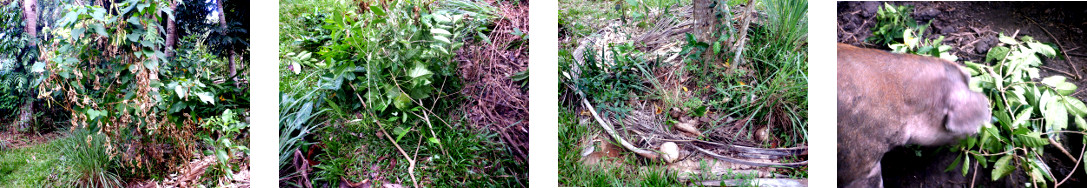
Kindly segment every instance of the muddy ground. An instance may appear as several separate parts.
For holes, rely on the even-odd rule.
[[[914,5],[912,16],[921,24],[932,22],[925,36],[942,35],[947,37],[944,43],[953,47],[951,51],[963,61],[983,62],[988,49],[998,43],[998,32],[1007,35],[1030,36],[1041,42],[1059,44],[1061,53],[1068,55],[1044,60],[1041,76],[1063,75],[1080,87],[1073,96],[1082,100],[1087,99],[1087,94],[1081,93],[1087,85],[1087,37],[1084,33],[1087,28],[1087,2],[893,2],[894,5]],[[958,154],[939,148],[898,148],[885,155],[882,164],[884,185],[888,187],[1021,187],[1030,180],[1018,169],[1013,175],[996,181],[991,181],[991,168],[984,168],[975,175],[976,168],[972,166],[966,177],[958,171],[943,172],[945,168],[953,162]],[[871,33],[878,7],[883,6],[883,2],[837,2],[837,41],[853,45],[888,50],[888,48],[863,42]],[[1067,157],[1052,146],[1047,146],[1044,160],[1051,166],[1054,177],[1060,180],[1072,174],[1062,186],[1073,187],[1083,187],[1087,182],[1087,176],[1082,165],[1073,171],[1075,161]],[[1077,135],[1066,135],[1062,142],[1072,154],[1082,153],[1082,137]]]

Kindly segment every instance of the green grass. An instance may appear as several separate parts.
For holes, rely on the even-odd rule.
[[[513,160],[513,157],[499,140],[496,134],[453,124],[452,130],[435,120],[434,131],[439,137],[440,144],[428,142],[431,133],[425,127],[410,131],[396,143],[417,161],[415,172],[422,186],[450,187],[455,186],[480,187],[522,187],[528,184],[527,174],[516,174],[527,171],[527,165]],[[388,139],[375,135],[379,132],[378,124],[356,122],[326,127],[318,131],[325,146],[324,154],[317,157],[323,163],[317,166],[315,184],[322,182],[330,182],[334,185],[342,177],[356,183],[370,177],[364,177],[376,166],[377,172],[388,179],[402,179],[402,184],[411,185],[411,180],[408,171],[408,162]],[[392,132],[392,125],[385,123],[385,128]],[[395,139],[398,135],[390,135]],[[390,165],[393,160],[396,164]]]
[[[62,140],[54,140],[47,143],[29,147],[9,150],[0,150],[0,187],[44,187],[50,175],[59,170],[56,168],[60,158]]]
[[[0,150],[0,187],[44,187],[48,186],[73,187],[122,187],[123,183],[115,171],[118,158],[111,159],[106,153],[104,145],[104,136],[95,134],[90,131],[78,130],[70,135],[63,136],[42,144],[11,150]],[[92,138],[87,135],[94,135]]]

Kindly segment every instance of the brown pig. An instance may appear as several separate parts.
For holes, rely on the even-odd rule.
[[[882,172],[880,161],[885,153],[898,146],[914,144],[926,146],[935,146],[953,143],[962,138],[974,135],[985,122],[991,120],[991,111],[989,102],[985,95],[969,90],[969,77],[962,67],[952,62],[937,58],[906,54],[898,54],[872,49],[866,49],[839,43],[837,51],[837,116],[838,146],[837,151],[838,187],[882,187]]]

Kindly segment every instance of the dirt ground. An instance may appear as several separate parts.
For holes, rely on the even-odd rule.
[[[52,132],[44,134],[24,133],[13,133],[9,131],[0,132],[0,144],[6,144],[6,149],[17,149],[36,145],[45,143],[63,136],[60,132]]]
[[[922,24],[932,21],[925,37],[935,34],[947,36],[944,43],[953,47],[951,51],[963,61],[983,62],[988,49],[997,44],[998,33],[1020,36],[1027,35],[1041,42],[1059,44],[1060,52],[1066,55],[1051,59],[1043,59],[1041,76],[1063,75],[1080,87],[1073,96],[1082,100],[1087,98],[1087,94],[1081,94],[1087,84],[1087,35],[1083,35],[1087,27],[1087,2],[894,2],[893,5],[914,5],[912,16]],[[889,187],[1021,187],[1030,181],[1020,169],[1012,175],[997,181],[990,181],[991,167],[975,173],[976,167],[971,167],[966,177],[958,171],[943,172],[945,168],[953,162],[957,154],[934,148],[924,148],[917,150],[910,148],[898,148],[886,154],[882,162],[884,185]],[[887,47],[864,43],[865,39],[870,36],[878,7],[883,6],[883,2],[837,2],[837,41],[853,45],[887,50]],[[1055,147],[1047,146],[1047,154],[1042,157],[1052,169],[1053,176],[1059,180],[1074,173],[1062,186],[1083,187],[1087,178],[1082,166],[1073,171],[1076,162],[1062,154]],[[1082,153],[1081,135],[1066,135],[1062,144],[1073,154]],[[920,158],[915,154],[920,151]]]

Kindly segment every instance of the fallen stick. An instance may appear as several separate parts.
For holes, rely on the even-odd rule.
[[[756,162],[733,158],[717,154],[699,147],[692,144],[687,145],[691,147],[702,153],[723,161],[734,163],[742,164],[752,166],[757,166],[762,167],[771,166],[794,167],[799,167],[807,165],[808,161],[804,161],[792,163],[774,163]]]
[[[701,181],[694,184],[697,186],[724,186],[731,187],[742,186],[746,186],[751,185],[747,183],[753,183],[758,184],[755,186],[764,187],[807,187],[806,180],[802,180],[782,178],[756,178],[754,179],[735,179],[717,180],[713,180]]]
[[[1076,160],[1076,164],[1072,170],[1070,171],[1072,172],[1076,172],[1082,161],[1083,157],[1083,154],[1081,154],[1079,159]],[[1054,187],[1058,187],[1064,183],[1066,181],[1072,176],[1072,173],[1071,173],[1063,179],[1054,186]],[[1081,152],[1083,152],[1086,148],[1087,150],[1087,144],[1083,144],[1085,145],[1081,146]]]
[[[598,114],[593,106],[589,103],[585,94],[579,90],[568,85],[566,85],[576,92],[581,98],[583,104],[588,110],[602,128],[615,140],[620,143],[620,145],[626,149],[631,151],[641,156],[653,160],[657,160],[659,157],[659,153],[639,148],[622,138],[618,134],[612,127],[612,126],[602,119]]]
[[[408,155],[396,142],[394,139],[392,139],[388,132],[384,129],[383,125],[380,121],[375,119],[374,121],[379,127],[384,134],[383,135],[393,144],[409,163],[408,173],[413,182],[414,187],[420,187],[414,175],[415,160]],[[364,107],[366,112],[374,118],[378,117],[371,112],[365,102],[362,102],[362,106]],[[355,93],[356,97],[361,101],[364,101],[358,93]],[[353,85],[352,86],[353,89],[358,90]]]
[[[661,139],[666,141],[681,142],[692,142],[710,145],[720,148],[724,148],[736,150],[746,153],[751,153],[765,155],[779,156],[800,155],[807,155],[807,147],[803,146],[802,147],[784,148],[761,148],[745,146],[719,143],[699,140],[683,140],[665,139]]]

